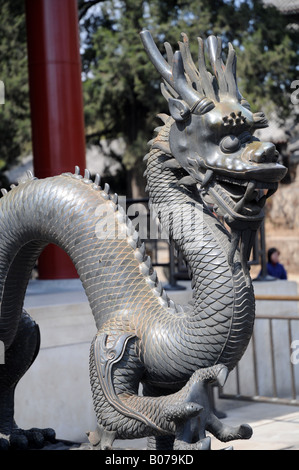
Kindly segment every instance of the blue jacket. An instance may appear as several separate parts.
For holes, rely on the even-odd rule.
[[[279,263],[275,264],[269,263],[268,261],[267,266],[267,271],[269,275],[279,279],[287,279],[287,274],[285,269],[283,265]]]

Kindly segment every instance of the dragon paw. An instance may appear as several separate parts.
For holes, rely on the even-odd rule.
[[[97,425],[95,431],[91,431],[87,433],[88,439],[94,449],[103,450],[111,450],[116,433],[115,432],[107,431],[103,426]]]
[[[210,437],[206,437],[194,443],[185,442],[185,441],[179,439],[175,439],[173,449],[176,450],[210,450],[211,448],[211,439]]]
[[[253,432],[251,427],[247,424],[243,424],[237,427],[226,426],[224,425],[218,435],[217,438],[223,442],[227,442],[232,440],[245,439],[250,439],[252,435]]]
[[[48,428],[45,429],[33,428],[26,430],[15,428],[10,435],[6,435],[0,434],[0,450],[19,450],[36,449],[40,449],[44,447],[48,442],[52,443],[56,442],[55,433],[54,429]]]

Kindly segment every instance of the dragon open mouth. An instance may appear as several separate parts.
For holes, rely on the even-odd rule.
[[[225,199],[236,214],[252,217],[257,216],[263,208],[267,199],[277,190],[278,183],[271,183],[261,182],[254,180],[249,181],[244,181],[231,178],[224,179],[222,178],[219,186],[218,193],[223,195],[224,201]],[[223,194],[223,190],[229,198],[230,202]],[[215,181],[218,181],[217,177]]]
[[[215,174],[212,182],[201,192],[204,199],[213,204],[214,211],[218,214],[224,216],[229,223],[235,221],[240,222],[259,222],[264,218],[263,209],[266,201],[272,194],[276,192],[278,186],[278,182],[265,182],[254,180],[244,180]]]

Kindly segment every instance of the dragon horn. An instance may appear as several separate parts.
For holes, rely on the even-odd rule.
[[[158,49],[150,33],[148,30],[143,30],[140,34],[143,45],[151,61],[164,80],[169,84],[190,107],[195,107],[193,106],[205,97],[200,95],[196,90],[189,86],[185,76],[182,56],[180,51],[175,52],[172,58],[172,68],[166,61]],[[170,56],[169,51],[168,52],[168,56]]]
[[[219,88],[220,95],[228,94],[228,87],[224,71],[225,69],[221,56],[222,48],[222,43],[221,39],[216,37],[212,35],[213,36],[209,36],[207,40],[210,62],[213,68],[214,73],[218,80]]]
[[[223,96],[228,95],[247,107],[249,106],[247,102],[241,94],[238,88],[236,74],[236,53],[231,43],[228,44],[229,50],[225,66],[221,58],[222,50],[222,43],[221,39],[214,36],[209,36],[207,40],[210,62],[218,82],[220,101]]]
[[[172,78],[172,71],[170,66],[165,60],[158,49],[149,31],[144,29],[140,34],[141,39],[146,52],[159,73],[169,84]]]

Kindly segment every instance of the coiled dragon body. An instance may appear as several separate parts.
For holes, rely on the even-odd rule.
[[[194,104],[195,87],[186,82],[184,73],[191,73],[187,39],[181,47],[181,56],[171,56],[172,68],[157,54],[148,32],[143,32],[143,39],[147,52],[165,80],[164,93],[168,100],[171,116],[161,115],[163,123],[152,142],[147,161],[146,177],[151,205],[165,230],[183,253],[192,278],[193,294],[192,306],[183,307],[174,304],[167,296],[160,283],[135,229],[107,185],[102,189],[98,175],[93,181],[88,172],[81,176],[79,171],[41,180],[31,177],[4,195],[0,202],[0,287],[1,297],[0,338],[6,346],[6,363],[0,367],[0,431],[6,443],[13,439],[15,428],[13,421],[13,390],[18,380],[35,358],[39,341],[38,331],[22,310],[27,285],[31,271],[40,253],[48,243],[57,244],[69,254],[77,270],[88,298],[98,331],[91,348],[90,361],[91,384],[98,428],[89,435],[90,442],[97,448],[110,447],[115,438],[151,437],[150,446],[157,448],[167,442],[171,448],[209,448],[207,429],[223,441],[250,437],[252,431],[245,425],[235,428],[224,427],[209,408],[208,385],[213,381],[224,382],[228,371],[232,370],[243,355],[251,336],[254,320],[254,297],[247,266],[248,255],[254,234],[262,219],[261,213],[267,194],[261,194],[261,187],[273,192],[286,169],[277,163],[272,144],[258,143],[252,136],[252,129],[263,122],[261,115],[255,117],[239,103],[239,96],[233,101],[207,96],[211,81],[206,82],[204,99],[197,93]],[[215,130],[211,133],[208,128],[220,117],[222,128],[217,130],[221,151],[220,165],[215,159]],[[198,141],[204,146],[206,158],[191,151]],[[211,39],[210,52],[213,61],[216,46]],[[20,367],[19,348],[26,359]],[[227,110],[234,122],[227,123]],[[215,116],[208,122],[203,121],[214,112]],[[262,154],[268,161],[258,161]],[[143,384],[143,395],[137,392]],[[199,135],[191,131],[195,125]],[[216,214],[225,219],[222,223]]]

